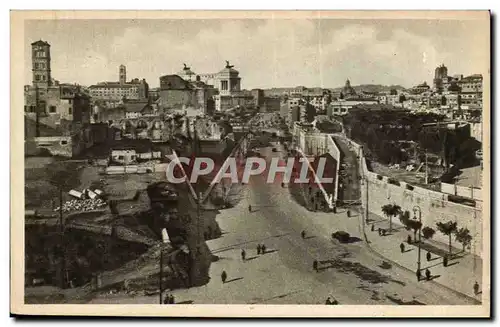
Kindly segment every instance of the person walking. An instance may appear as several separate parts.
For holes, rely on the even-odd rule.
[[[405,247],[403,243],[401,243],[400,246],[401,253],[404,253],[405,251]]]
[[[264,254],[266,253],[266,247],[263,243],[261,246],[261,253]]]
[[[173,295],[171,294],[170,293],[169,300],[170,305],[171,304],[175,304],[175,299]]]
[[[420,281],[421,277],[421,272],[418,268],[416,272],[417,280],[418,281]]]
[[[428,251],[426,255],[427,262],[428,261],[432,260],[431,259],[431,253]]]
[[[302,239],[305,239],[306,233],[304,230],[301,232],[301,235]]]
[[[431,276],[430,270],[428,269],[427,268],[425,272],[426,280],[430,280]]]
[[[317,273],[318,271],[318,261],[316,260],[314,260],[313,264],[313,268]]]
[[[241,252],[241,257],[244,262],[246,258],[246,253],[244,249],[242,249]]]
[[[479,285],[477,281],[475,281],[473,288],[474,289],[474,293],[475,295],[479,294]]]
[[[325,304],[327,305],[331,305],[332,303],[330,298],[329,296],[326,300]]]
[[[378,233],[380,237],[381,235],[381,228],[378,228]]]
[[[252,212],[252,207],[250,204],[248,207],[249,212]]]
[[[227,279],[227,274],[224,270],[221,274],[221,279],[223,283],[225,283]]]
[[[372,224],[371,227],[371,231],[373,232],[375,228],[374,224]]]
[[[257,247],[257,254],[260,255],[261,253],[261,244],[258,244]]]

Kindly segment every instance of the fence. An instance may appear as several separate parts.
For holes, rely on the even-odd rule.
[[[482,201],[482,189],[480,188],[470,187],[466,187],[453,184],[443,183],[441,183],[441,192],[468,198],[480,201]]]

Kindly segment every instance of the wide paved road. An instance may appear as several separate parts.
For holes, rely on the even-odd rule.
[[[342,304],[469,304],[449,291],[429,282],[416,282],[416,277],[408,271],[382,265],[383,261],[367,249],[362,240],[359,224],[359,216],[348,218],[342,210],[337,213],[313,213],[293,202],[287,189],[283,189],[280,183],[269,184],[265,182],[267,174],[252,177],[248,186],[243,188],[242,200],[236,207],[222,211],[217,220],[224,233],[221,238],[207,242],[214,255],[220,259],[212,263],[210,270],[211,280],[207,285],[195,288],[172,291],[178,303],[211,304],[322,304],[328,296],[334,297]],[[353,243],[342,245],[331,241],[330,236],[334,230],[344,230],[359,239]],[[127,298],[119,297],[115,303],[156,303],[157,297],[143,297]],[[271,156],[280,156],[280,151],[272,152],[270,147],[260,151],[269,161]],[[256,255],[256,245],[264,242],[269,252],[263,255]],[[315,259],[324,262],[317,273],[312,270],[312,263]],[[222,283],[219,276],[224,269],[228,275],[228,282]],[[239,254],[244,248],[248,259],[243,262]],[[299,233],[305,229],[309,238],[302,239]],[[108,298],[105,303],[114,303],[113,299]],[[249,203],[253,208],[253,212],[248,211]]]

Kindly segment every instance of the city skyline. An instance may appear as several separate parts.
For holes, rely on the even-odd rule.
[[[353,85],[368,84],[400,85],[410,87],[419,83],[432,81],[435,67],[443,63],[448,66],[450,74],[488,73],[481,70],[484,64],[481,60],[484,55],[480,50],[485,41],[475,33],[483,28],[480,21],[468,20],[455,21],[419,20],[335,20],[331,19],[299,20],[227,20],[93,20],[27,21],[25,25],[25,84],[31,84],[31,56],[29,44],[40,39],[51,43],[52,76],[62,82],[89,85],[104,81],[118,81],[118,67],[121,63],[127,66],[128,78],[146,78],[151,87],[158,87],[160,76],[180,72],[185,62],[196,74],[215,73],[221,70],[227,60],[239,71],[244,89],[300,86],[331,88],[342,86],[346,79],[350,79]]]

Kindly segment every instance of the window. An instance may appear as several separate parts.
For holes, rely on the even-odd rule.
[[[72,107],[69,107],[68,110],[68,114],[71,115],[72,113]]]
[[[67,100],[69,101],[69,104],[72,104],[72,99]]]
[[[56,111],[56,106],[50,106],[49,109],[50,114],[51,113],[55,113]]]
[[[40,75],[35,75],[35,79],[36,81],[40,81]]]
[[[46,76],[44,75],[42,75],[42,81],[45,81],[46,80]]]
[[[69,143],[65,140],[61,140],[60,144],[62,145],[66,145]]]
[[[38,69],[39,67],[39,63],[35,63],[34,65],[35,69]]]
[[[124,158],[123,154],[122,156],[121,154],[119,157],[118,155],[118,160],[123,160]]]
[[[221,89],[224,90],[228,90],[228,81],[221,81]]]
[[[45,63],[40,63],[39,65],[41,69],[44,69],[45,67]]]

